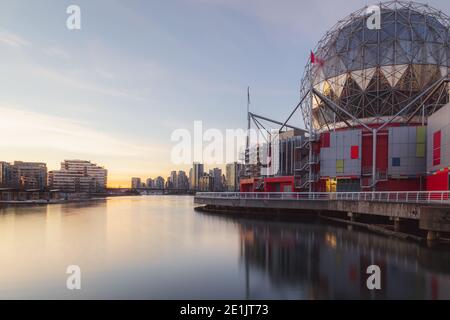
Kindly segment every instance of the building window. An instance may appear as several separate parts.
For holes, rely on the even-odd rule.
[[[400,167],[401,163],[400,158],[396,157],[394,158],[392,158],[392,166],[395,167]]]

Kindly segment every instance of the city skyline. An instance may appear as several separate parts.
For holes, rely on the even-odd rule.
[[[64,174],[64,170],[71,170],[80,171],[74,166],[87,164],[94,167],[96,169],[100,169],[106,171],[106,176],[110,175],[108,169],[104,166],[98,165],[90,160],[74,159],[65,159],[59,162],[59,168],[51,168],[46,165],[48,163],[36,161],[21,161],[23,160],[5,161],[0,158],[0,168],[1,170],[1,165],[5,164],[11,166],[17,166],[22,164],[40,166],[45,168],[45,182],[40,184],[51,185],[52,176],[55,174]],[[127,182],[123,185],[110,185],[108,179],[105,178],[106,182],[102,183],[108,188],[135,188],[133,185],[133,180],[139,179],[139,184],[148,184],[149,179],[154,182],[160,178],[167,182],[174,176],[172,175],[179,176],[181,173],[185,177],[188,184],[189,184],[190,180],[189,174],[190,170],[173,169],[168,173],[156,176],[145,175],[137,177],[138,176],[130,176]],[[198,178],[204,175],[212,175],[218,170],[221,172],[227,172],[230,165],[244,165],[240,162],[226,163],[226,170],[224,170],[220,167],[216,166],[212,166],[209,170],[202,171]],[[204,164],[194,163],[192,165],[201,165],[204,169]],[[190,185],[187,185],[186,189],[191,189]],[[2,179],[1,172],[0,172],[0,177]],[[224,173],[225,177],[228,173]],[[0,179],[0,185],[2,180]],[[8,187],[6,183],[5,187]]]
[[[66,2],[54,1],[39,3],[24,1],[5,2],[0,13],[0,61],[2,94],[0,98],[1,129],[4,138],[0,139],[0,159],[9,162],[16,160],[45,162],[50,169],[57,168],[61,159],[90,159],[110,169],[109,186],[128,185],[131,176],[165,176],[174,166],[187,172],[190,166],[170,163],[171,133],[178,128],[193,130],[194,121],[202,119],[205,128],[229,129],[246,128],[246,88],[251,87],[252,111],[277,118],[287,117],[299,99],[300,78],[311,49],[334,22],[368,2],[356,0],[342,2],[326,1],[308,4],[308,10],[304,10],[304,3],[297,1],[278,3],[267,1],[249,1],[245,6],[239,1],[221,1],[188,0],[169,3],[162,2],[78,1],[82,15],[82,30],[71,31],[66,28]],[[446,12],[450,10],[448,1],[435,0],[428,3]],[[302,121],[298,115],[292,123],[302,127]],[[225,163],[212,165],[225,170]]]

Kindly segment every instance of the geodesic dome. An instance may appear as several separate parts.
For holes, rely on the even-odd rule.
[[[447,77],[450,64],[450,18],[443,13],[426,5],[410,2],[392,2],[380,3],[381,19],[381,29],[368,29],[367,20],[371,14],[367,13],[367,7],[356,12],[339,22],[319,42],[313,53],[322,63],[306,66],[301,88],[302,95],[308,91],[311,81],[315,90],[339,106],[342,110],[333,110],[316,95],[312,96],[312,104],[308,98],[301,106],[306,127],[310,126],[310,113],[313,128],[321,129],[337,125],[343,121],[351,121],[351,117],[343,110],[367,123],[373,123],[385,121],[396,114],[432,85]],[[448,83],[444,83],[429,95],[425,95],[413,103],[397,121],[406,121],[420,113],[427,115],[433,113],[449,101],[449,90]]]

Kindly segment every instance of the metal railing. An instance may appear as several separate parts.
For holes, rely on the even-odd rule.
[[[251,200],[255,199],[268,200],[298,200],[331,201],[335,200],[354,201],[386,202],[401,203],[441,203],[450,204],[450,191],[414,191],[410,192],[346,192],[328,193],[320,192],[310,193],[306,192],[294,193],[276,193],[272,192],[268,193],[264,192],[248,193],[241,192],[230,193],[224,192],[220,193],[197,193],[195,198],[204,199],[246,199]]]

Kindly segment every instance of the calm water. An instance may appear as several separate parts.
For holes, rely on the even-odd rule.
[[[93,203],[54,205],[43,207],[0,208],[0,298],[27,298],[166,299],[329,299],[364,298],[450,299],[450,250],[433,249],[364,232],[326,225],[241,220],[209,215],[194,211],[192,197],[149,196],[145,197],[115,198]],[[365,268],[371,264],[378,264],[383,271],[382,290],[374,295],[367,290]],[[67,265],[80,265],[82,272],[82,291],[70,291],[66,289]]]

